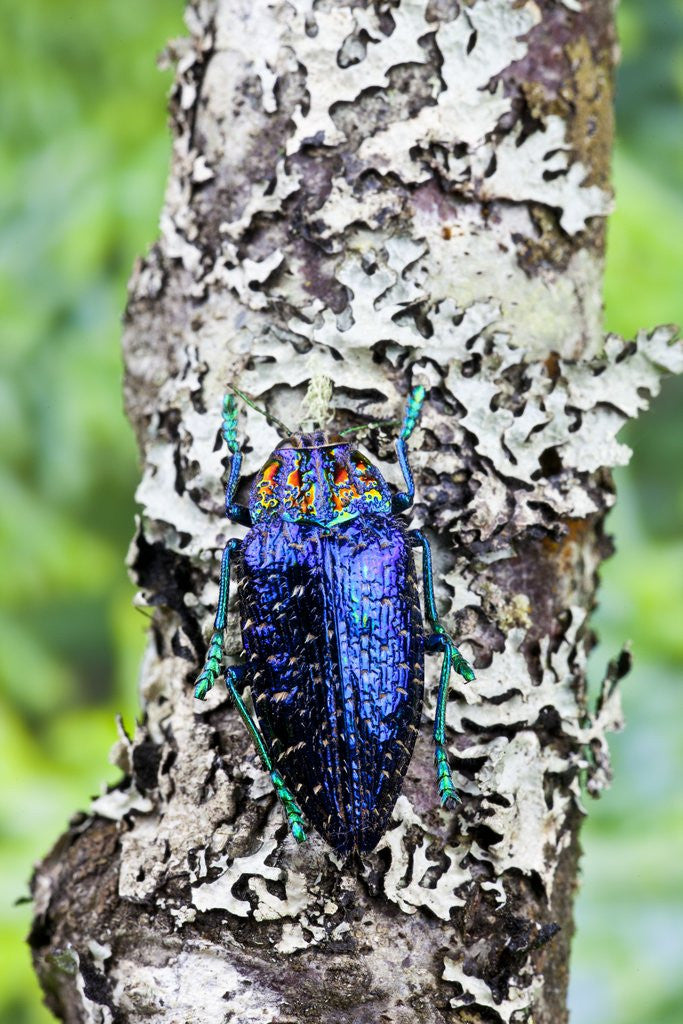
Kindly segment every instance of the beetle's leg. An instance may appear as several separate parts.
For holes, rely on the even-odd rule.
[[[469,663],[460,652],[454,642],[441,623],[437,612],[434,593],[431,547],[427,538],[420,530],[414,530],[408,533],[413,546],[421,546],[423,555],[423,581],[425,601],[426,618],[433,631],[426,639],[426,649],[431,653],[450,647],[452,667],[468,682],[474,680],[475,674]]]
[[[223,657],[223,640],[226,623],[229,591],[231,559],[235,551],[239,549],[240,541],[234,538],[228,541],[223,551],[221,567],[218,603],[213,632],[202,670],[196,682],[194,694],[197,699],[204,700],[207,694],[213,687],[218,676],[220,675]]]
[[[237,686],[238,681],[244,678],[246,665],[233,665],[226,670],[226,683],[231,697],[253,742],[263,766],[270,776],[277,796],[284,807],[290,829],[296,841],[300,843],[307,840],[303,825],[303,815],[293,795],[279,772],[274,767],[264,736],[245,705]]]
[[[437,701],[434,728],[435,754],[435,762],[438,787],[441,804],[446,807],[451,808],[460,801],[452,776],[446,743],[445,730],[445,720],[450,673],[452,665],[451,645],[444,647]]]
[[[298,842],[303,842],[306,838],[303,826],[303,815],[293,795],[286,785],[280,773],[274,769],[265,739],[243,701],[236,683],[244,677],[246,665],[234,665],[227,668],[225,674],[226,684],[231,697],[250,735],[265,770],[269,773],[277,795],[284,807],[292,833]],[[239,549],[240,540],[230,539],[223,550],[218,603],[213,632],[203,669],[197,680],[194,693],[196,698],[204,700],[220,674],[223,657],[223,640],[227,616],[231,560],[235,551]]]
[[[438,785],[441,802],[445,807],[459,801],[452,777],[447,751],[445,729],[449,680],[452,667],[467,683],[475,678],[474,672],[440,622],[435,602],[431,550],[428,539],[418,529],[410,533],[411,543],[422,546],[423,560],[423,582],[426,617],[433,633],[427,635],[425,645],[428,653],[443,652],[443,658],[437,700],[434,729],[435,757]]]
[[[237,439],[238,406],[233,395],[226,393],[223,403],[223,420],[222,435],[232,456],[226,490],[225,502],[226,516],[233,522],[247,526],[251,526],[251,515],[249,509],[235,501],[235,496],[239,481],[243,457]]]
[[[415,428],[425,396],[425,389],[421,386],[417,386],[412,390],[407,403],[402,426],[396,445],[397,458],[406,484],[406,491],[396,493],[392,500],[392,511],[401,513],[412,505],[415,493],[414,481],[408,459],[406,443]]]

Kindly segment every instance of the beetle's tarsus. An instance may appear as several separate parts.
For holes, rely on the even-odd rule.
[[[454,810],[461,801],[454,784],[448,758],[447,750],[444,744],[436,743],[435,760],[439,793],[441,805],[448,810]]]
[[[228,393],[224,396],[223,402],[222,417],[222,434],[227,447],[234,456],[239,450],[239,444],[237,439],[238,407],[235,399],[232,394]]]
[[[291,831],[297,843],[301,844],[306,841],[307,837],[303,827],[300,822],[296,821],[290,823]]]
[[[466,682],[470,682],[474,681],[476,677],[473,669],[467,660],[462,656],[455,646],[453,652],[453,668]]]
[[[418,384],[411,392],[406,405],[402,427],[396,442],[396,448],[397,456],[406,486],[406,490],[397,492],[392,498],[392,512],[400,513],[408,509],[413,503],[415,492],[414,482],[409,463],[406,444],[417,424],[425,394],[425,388]]]
[[[303,825],[303,814],[296,801],[293,795],[287,786],[278,770],[271,771],[271,778],[277,795],[284,808],[288,821],[291,832],[297,843],[302,843],[306,841],[306,834]]]
[[[473,668],[457,647],[452,639],[442,626],[438,625],[433,633],[427,636],[425,640],[425,648],[428,653],[445,652],[450,651],[451,668],[467,682],[473,681],[476,677]]]
[[[221,632],[216,631],[212,635],[203,668],[196,681],[194,695],[196,699],[205,700],[207,694],[213,687],[220,673],[223,655],[223,637]]]
[[[420,415],[421,408],[426,394],[425,389],[421,384],[412,389],[407,403],[399,438],[404,441],[408,440],[414,430]]]

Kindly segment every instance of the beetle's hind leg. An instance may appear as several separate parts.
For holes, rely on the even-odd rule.
[[[467,683],[475,678],[475,673],[439,620],[435,602],[431,553],[429,542],[420,530],[410,532],[411,543],[422,546],[423,558],[423,581],[426,617],[432,631],[425,639],[425,648],[428,653],[442,652],[443,656],[437,700],[434,728],[435,760],[439,793],[442,805],[451,808],[460,800],[454,784],[450,767],[446,743],[445,725],[450,673],[453,668]]]
[[[276,770],[272,770],[270,774],[277,795],[284,808],[292,834],[297,842],[302,844],[306,839],[306,835],[303,824],[303,815],[293,795],[285,783],[280,773]]]
[[[435,755],[435,762],[439,795],[441,804],[448,809],[453,809],[460,800],[453,780],[446,743],[445,723],[450,674],[454,661],[452,652],[457,650],[452,642],[446,641],[444,647],[431,646],[429,642],[435,635],[427,638],[427,651],[443,649],[443,656],[437,700],[434,729]]]
[[[226,683],[231,697],[253,742],[265,770],[269,773],[277,796],[284,808],[292,835],[300,843],[307,839],[303,825],[303,814],[296,801],[281,775],[274,767],[264,736],[245,705],[238,688],[238,682],[243,682],[246,670],[246,665],[235,665],[228,668],[226,672]]]
[[[279,772],[275,770],[264,737],[243,701],[237,684],[244,679],[246,665],[234,665],[227,668],[225,674],[226,684],[231,697],[250,735],[265,770],[269,773],[277,795],[283,806],[293,835],[297,842],[303,842],[306,838],[303,826],[303,814]],[[221,672],[223,656],[223,642],[227,616],[230,577],[231,559],[240,546],[240,540],[232,539],[225,546],[222,558],[218,604],[214,625],[214,632],[211,639],[203,668],[197,680],[194,693],[196,698],[205,700]]]

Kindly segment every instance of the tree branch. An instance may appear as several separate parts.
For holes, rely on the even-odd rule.
[[[126,322],[126,401],[145,464],[138,496],[143,511],[130,565],[155,616],[141,676],[142,723],[113,752],[126,778],[76,821],[35,873],[32,945],[49,1006],[68,1022],[336,1022],[472,1022],[562,1024],[581,818],[581,775],[595,795],[610,775],[605,732],[620,725],[617,683],[629,665],[625,655],[609,671],[597,709],[586,706],[585,667],[598,566],[611,549],[601,526],[614,497],[608,468],[628,460],[617,431],[657,393],[661,372],[683,369],[683,355],[665,327],[629,342],[600,335],[600,290],[611,140],[612,5],[606,0],[355,3],[197,1],[188,7],[189,37],[168,48],[178,72],[171,102],[175,145],[159,243],[133,273]],[[477,667],[477,681],[459,689],[448,708],[449,747],[465,803],[456,815],[438,810],[430,740],[437,667],[429,664],[424,725],[390,831],[362,866],[344,865],[316,835],[297,849],[236,714],[218,690],[198,709],[190,686],[204,656],[216,599],[220,548],[238,530],[221,517],[225,453],[218,445],[220,399],[233,381],[286,422],[298,422],[308,381],[325,376],[332,380],[335,424],[399,417],[407,387],[422,382],[431,396],[412,442],[418,499],[413,521],[434,536],[437,600],[449,629]],[[276,444],[276,432],[248,407],[241,423],[250,475]],[[371,431],[366,443],[392,481],[399,481],[386,438]],[[232,613],[227,651],[239,656],[242,641]]]

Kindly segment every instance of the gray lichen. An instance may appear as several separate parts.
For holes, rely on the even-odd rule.
[[[129,562],[155,618],[139,686],[145,716],[131,740],[122,732],[113,757],[127,775],[119,787],[99,797],[36,874],[35,956],[52,1005],[67,1021],[354,1022],[530,1021],[562,1024],[583,776],[593,795],[610,779],[606,732],[621,725],[617,682],[628,666],[627,654],[611,665],[595,710],[586,705],[585,668],[598,565],[608,550],[601,524],[614,498],[608,470],[629,458],[617,432],[656,395],[662,373],[683,370],[683,354],[669,327],[640,333],[633,343],[601,335],[602,224],[611,202],[600,161],[610,142],[587,140],[586,98],[607,91],[613,51],[609,5],[563,1],[379,2],[197,0],[188,6],[189,38],[172,43],[174,153],[158,243],[132,276],[125,340],[127,403],[145,461],[138,496],[142,511]],[[220,399],[231,380],[290,423],[327,412],[339,425],[398,416],[408,387],[423,382],[431,395],[412,445],[418,497],[413,520],[433,531],[439,600],[448,626],[477,666],[476,682],[456,688],[448,710],[449,744],[464,800],[457,816],[437,809],[429,736],[436,667],[428,666],[426,723],[389,832],[360,868],[343,863],[315,836],[300,850],[288,836],[273,794],[222,691],[197,709],[189,685],[203,655],[217,594],[218,552],[234,528],[221,516],[225,453],[217,443]],[[249,407],[239,422],[248,477],[276,444],[277,432]],[[390,480],[399,481],[386,437],[365,439]],[[74,971],[54,973],[55,955],[74,947]],[[239,630],[232,614],[227,649],[240,656]]]

